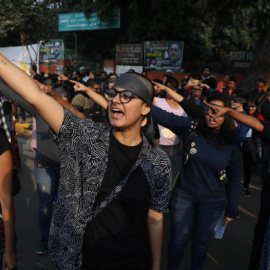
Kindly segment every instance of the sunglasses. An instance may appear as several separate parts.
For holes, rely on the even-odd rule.
[[[114,88],[110,88],[112,89],[107,89],[104,95],[107,101],[111,101],[119,94],[120,101],[123,103],[128,103],[134,98],[140,98],[139,95],[135,94],[133,91],[129,90],[118,91]]]

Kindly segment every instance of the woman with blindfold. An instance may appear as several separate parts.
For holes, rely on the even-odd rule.
[[[106,95],[109,121],[111,126],[109,128],[100,123],[95,123],[90,119],[80,119],[69,112],[74,109],[65,110],[50,97],[43,93],[33,81],[26,74],[0,55],[0,76],[10,87],[32,105],[48,124],[52,131],[52,136],[59,148],[61,153],[60,175],[58,197],[52,221],[49,239],[49,251],[55,266],[59,269],[118,269],[141,270],[152,269],[160,269],[161,248],[162,242],[163,212],[168,211],[168,203],[171,186],[171,167],[169,159],[165,153],[150,145],[153,141],[150,137],[146,138],[141,132],[141,126],[145,118],[151,124],[150,114],[153,94],[153,87],[150,81],[141,75],[133,73],[125,73],[117,79],[113,89],[107,90]]]
[[[222,217],[222,212],[225,206],[225,216],[223,216],[224,227],[236,217],[241,175],[241,153],[239,147],[239,138],[237,138],[237,128],[234,121],[228,114],[233,115],[235,118],[242,119],[241,115],[229,108],[230,104],[230,100],[222,93],[216,92],[209,96],[204,106],[200,109],[202,113],[199,118],[195,120],[188,117],[180,117],[172,114],[153,106],[151,113],[154,120],[173,131],[177,135],[187,139],[192,130],[196,129],[196,134],[192,139],[185,151],[187,157],[186,164],[180,173],[179,178],[172,193],[170,204],[171,226],[171,237],[169,246],[168,269],[173,270],[179,269],[183,253],[187,243],[191,238],[192,244],[192,269],[197,270],[202,269],[207,252],[210,239],[219,218]],[[166,91],[173,98],[178,102],[182,101],[182,97],[168,88],[162,85],[155,83],[156,87]],[[250,120],[244,117],[247,123]]]

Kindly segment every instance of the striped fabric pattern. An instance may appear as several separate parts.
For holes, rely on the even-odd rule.
[[[81,119],[73,115],[67,110],[65,110],[64,122],[57,136],[52,134],[53,139],[55,140],[61,152],[60,176],[58,196],[50,231],[49,246],[49,251],[53,263],[58,269],[73,270],[80,270],[82,263],[82,255],[83,241],[85,228],[91,216],[92,208],[106,171],[108,161],[110,138],[110,131],[103,125],[99,123],[95,123],[89,119]],[[140,155],[148,155],[141,165],[151,190],[151,199],[148,207],[157,212],[167,212],[171,187],[171,164],[167,155],[161,150],[157,148],[151,148],[146,138],[143,135],[143,143]]]
[[[5,118],[4,113],[2,101],[0,98],[0,124],[1,128],[5,130],[6,135],[9,142],[10,144],[11,142],[11,136],[9,131],[8,130],[8,129]]]

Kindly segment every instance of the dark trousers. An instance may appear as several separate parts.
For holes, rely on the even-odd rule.
[[[263,185],[261,196],[261,207],[258,218],[254,233],[253,244],[251,253],[249,266],[248,270],[257,270],[259,267],[261,255],[261,251],[265,235],[268,225],[270,217],[270,175],[269,173]]]
[[[269,167],[270,155],[270,145],[264,142],[262,142],[262,164],[261,177],[261,181],[263,184],[266,180],[268,176]]]

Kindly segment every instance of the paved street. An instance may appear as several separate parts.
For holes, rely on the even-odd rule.
[[[37,196],[36,187],[34,179],[33,164],[34,153],[30,149],[30,140],[22,137],[18,138],[21,153],[22,163],[22,167],[19,173],[22,186],[22,190],[15,198],[16,223],[17,237],[18,239],[17,244],[19,265],[18,270],[35,270],[54,269],[48,260],[48,256],[39,256],[35,254],[35,250],[39,234],[37,219]],[[240,203],[239,210],[241,217],[227,227],[223,240],[212,240],[207,259],[205,265],[205,270],[246,270],[247,268],[252,241],[253,232],[256,221],[256,217],[258,213],[260,192],[259,188],[252,186],[251,190],[252,194],[252,198],[246,198],[240,195]],[[169,235],[169,219],[166,214],[165,221],[164,244],[162,270],[166,268],[167,247]],[[190,269],[190,246],[185,254],[181,269],[186,270]],[[254,176],[251,182],[255,183],[259,180]]]

